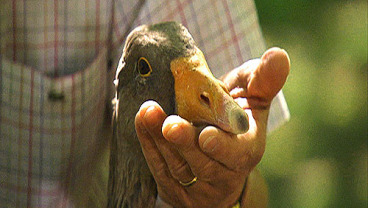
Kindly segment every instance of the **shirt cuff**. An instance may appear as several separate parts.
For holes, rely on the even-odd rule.
[[[267,133],[271,132],[278,128],[287,122],[290,118],[290,113],[284,96],[282,91],[280,91],[275,97],[271,103],[267,127]]]

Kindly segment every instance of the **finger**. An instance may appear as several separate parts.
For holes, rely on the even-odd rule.
[[[164,159],[156,145],[153,138],[148,132],[146,128],[143,123],[142,117],[140,116],[140,112],[137,112],[135,120],[135,126],[138,139],[141,145],[142,151],[145,158],[150,171],[155,179],[157,183],[159,183],[164,186],[171,186],[174,182]]]
[[[184,181],[190,181],[194,177],[187,163],[177,151],[174,146],[165,139],[162,134],[162,125],[167,116],[163,110],[156,102],[152,101],[148,101],[142,105],[139,114],[146,129],[152,138],[157,148],[164,159],[167,166],[173,178],[177,180]]]
[[[158,191],[160,195],[167,195],[166,190],[173,190],[171,191],[179,190],[182,188],[175,178],[173,178],[164,158],[161,154],[160,150],[157,147],[152,137],[145,128],[142,122],[142,120],[137,114],[135,122],[136,129],[138,138],[141,144],[142,151],[146,159],[147,164],[157,184]]]
[[[255,135],[260,133],[260,131],[256,131],[255,128],[249,130],[246,134],[238,135],[230,134],[219,129],[215,127],[206,127],[201,133],[199,137],[199,145],[204,152],[210,157],[218,162],[223,164],[230,169],[236,171],[243,171],[252,169],[260,160],[264,152],[265,146],[265,135]],[[251,126],[255,126],[254,124]]]
[[[248,61],[241,66],[235,69],[225,76],[223,80],[231,95],[236,98],[239,97],[246,97],[249,99],[255,98],[266,101],[270,103],[273,98],[280,90],[284,85],[290,69],[290,63],[288,55],[284,50],[277,48],[271,48],[265,52],[261,58]]]
[[[271,48],[264,53],[258,66],[252,74],[247,87],[247,93],[249,97],[256,97],[261,98],[270,102],[282,88],[286,80],[289,73],[290,67],[290,63],[288,55],[284,50],[277,48]]]
[[[234,92],[239,93],[243,92],[244,93],[247,88],[247,87],[251,73],[253,72],[260,63],[262,61],[259,59],[253,59],[246,62],[245,63],[226,74],[222,79],[225,85],[229,91],[233,91]]]
[[[162,131],[165,138],[174,144],[180,153],[187,162],[192,170],[193,174],[203,181],[209,181],[219,178],[219,173],[224,173],[224,167],[220,164],[210,158],[199,149],[198,143],[196,139],[197,137],[196,128],[192,126],[189,122],[183,119],[178,116],[169,116],[164,122]]]

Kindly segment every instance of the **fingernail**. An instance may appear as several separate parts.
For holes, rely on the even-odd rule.
[[[155,108],[155,107],[159,107],[159,106],[155,101],[149,100],[145,102],[140,106],[139,111],[141,116],[144,117],[146,113],[147,113],[149,109],[151,110]],[[143,109],[145,109],[146,108],[145,112]]]
[[[217,140],[215,136],[211,136],[209,137],[204,141],[203,146],[203,150],[207,152],[213,152],[215,149],[217,145]]]
[[[149,119],[150,118],[149,114],[155,109],[155,106],[150,106],[145,112],[144,116],[142,117],[145,119]]]
[[[170,141],[174,141],[174,142],[178,140],[180,136],[180,135],[177,134],[177,131],[179,127],[179,124],[176,123],[171,125],[169,130],[168,130],[166,135]]]

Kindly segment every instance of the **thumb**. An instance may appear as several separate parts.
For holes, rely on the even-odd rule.
[[[271,102],[272,100],[281,89],[285,82],[289,73],[290,67],[290,61],[288,55],[285,50],[278,48],[271,48],[264,53],[258,66],[256,69],[252,71],[248,80],[249,80],[247,87],[247,97],[251,97],[258,98],[267,102]]]

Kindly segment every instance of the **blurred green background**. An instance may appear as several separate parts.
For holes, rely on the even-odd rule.
[[[259,166],[269,185],[270,199],[270,208],[281,207],[300,207],[304,208],[315,207],[367,207],[367,56],[367,0],[352,1],[332,0],[319,1],[315,0],[255,0],[265,39],[268,47],[277,46],[287,50],[291,60],[291,73],[283,90],[291,112],[291,119],[287,124],[269,135],[265,154]]]

